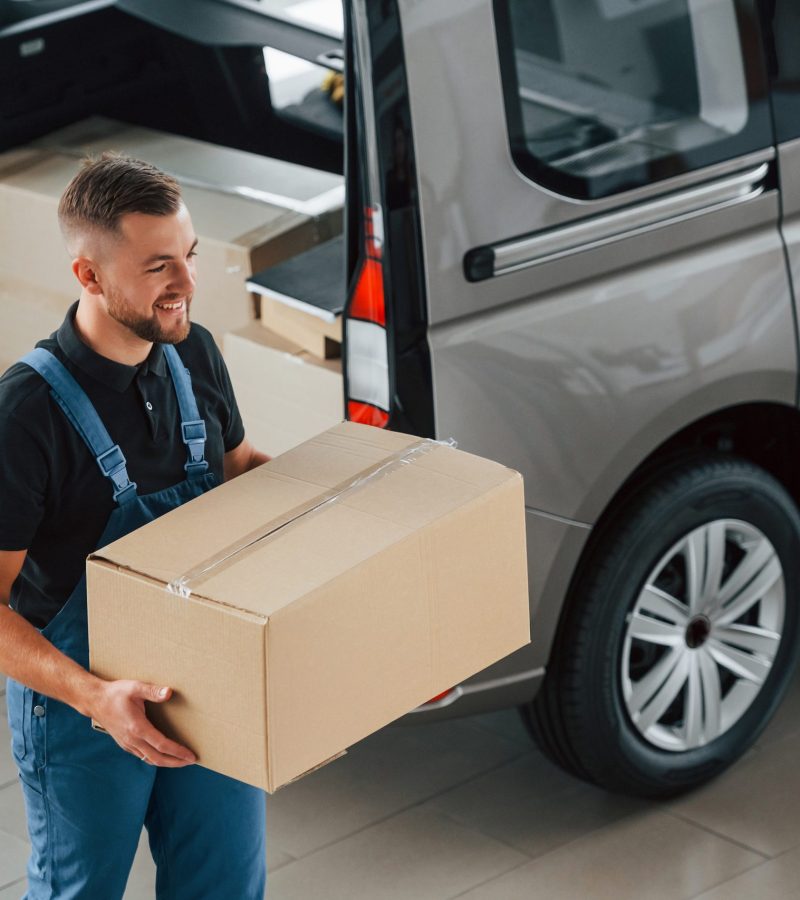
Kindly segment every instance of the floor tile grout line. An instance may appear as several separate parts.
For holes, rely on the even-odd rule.
[[[15,885],[23,883],[26,879],[26,875],[13,881],[0,886],[0,890],[5,890]]]
[[[467,822],[460,820],[446,811],[436,809],[436,813],[448,819],[454,824],[460,827],[496,842],[517,853],[527,857],[527,861],[531,861],[536,858],[532,856],[525,851],[515,846],[504,839],[487,833]]]
[[[705,894],[722,887],[734,881],[743,875],[764,866],[773,861],[771,857],[754,863],[748,866],[737,873],[724,878],[720,881],[706,887],[698,893],[692,895],[688,900],[697,900]]]
[[[663,809],[656,812],[672,817],[689,825],[696,827],[717,838],[725,841],[757,855],[761,858],[735,874],[711,885],[704,887],[702,891],[686,900],[695,900],[704,893],[729,882],[745,873],[774,860],[796,848],[790,848],[773,857],[767,855],[738,841],[727,837],[695,822],[677,813]],[[486,880],[470,887],[455,895],[448,896],[447,900],[455,900],[478,888],[504,876],[534,861],[543,859],[551,853],[562,851],[571,845],[585,839],[589,836],[617,824],[636,812],[632,812],[613,822],[606,823],[561,845],[536,856],[529,856],[528,860]],[[463,827],[464,824],[448,814],[444,812],[440,813]],[[505,844],[518,852],[528,855],[517,847]],[[489,835],[485,835],[501,843],[506,844],[500,839]]]
[[[665,814],[706,832],[718,838],[734,845],[740,848],[756,854],[766,860],[770,860],[776,858],[714,829],[690,818],[673,810],[664,810]]]
[[[351,838],[373,827],[384,823],[397,816],[423,805],[439,795],[464,786],[481,777],[497,770],[508,764],[515,762],[527,754],[521,753],[502,762],[453,784],[442,790],[406,806],[399,808],[388,814],[370,822],[351,832],[317,847],[305,854],[295,857],[295,861],[305,860],[322,851]],[[442,814],[437,810],[437,814]]]
[[[512,872],[527,865],[529,861],[523,861],[489,878],[470,886],[464,890],[454,895],[450,895],[444,900],[457,900],[457,898],[462,897],[470,892],[489,884],[496,880],[504,877],[508,875]]]
[[[572,837],[560,844],[550,847],[543,851],[531,853],[494,835],[490,834],[446,811],[437,809],[436,811],[450,819],[456,824],[476,832],[481,835],[503,844],[509,848],[528,857],[529,861],[541,860],[551,853],[557,852],[606,828],[618,825],[636,814],[641,813],[642,809],[633,809],[609,821],[604,822],[595,826],[586,831]]]

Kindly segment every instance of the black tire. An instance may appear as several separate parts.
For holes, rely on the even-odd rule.
[[[793,673],[800,648],[798,604],[800,597],[800,516],[793,500],[777,480],[750,462],[728,456],[706,455],[691,457],[651,475],[605,522],[572,587],[555,641],[545,682],[533,702],[522,709],[523,716],[543,751],[558,764],[585,779],[612,790],[641,796],[662,797],[684,792],[712,778],[741,756],[761,733],[781,701]],[[785,602],[782,635],[770,670],[749,708],[728,729],[703,746],[676,752],[647,741],[628,714],[623,694],[622,656],[628,619],[647,577],[680,539],[702,525],[720,519],[741,521],[757,528],[772,544],[783,571]]]

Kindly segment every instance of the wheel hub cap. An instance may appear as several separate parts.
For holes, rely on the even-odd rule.
[[[766,681],[780,646],[785,610],[785,590],[781,563],[771,543],[759,529],[743,521],[718,519],[698,527],[675,543],[649,573],[627,619],[621,658],[621,689],[628,716],[642,737],[649,743],[662,749],[682,752],[704,746],[727,732],[749,709]]]
[[[699,616],[692,619],[687,626],[685,638],[687,646],[692,649],[696,649],[704,644],[710,635],[711,629],[711,622],[706,616]]]

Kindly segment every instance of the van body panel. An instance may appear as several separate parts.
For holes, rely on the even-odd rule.
[[[521,284],[516,304],[430,329],[438,433],[456,438],[463,449],[497,459],[524,473],[528,507],[586,523],[593,523],[622,483],[653,450],[685,426],[725,407],[759,401],[794,404],[797,366],[794,325],[783,247],[776,225],[770,224],[698,248],[543,294],[532,293],[540,284],[538,269],[505,277],[518,283],[528,277],[527,296]]]
[[[545,667],[548,662],[553,641],[563,608],[563,599],[568,593],[571,581],[581,555],[591,534],[591,529],[584,525],[555,518],[528,508],[526,520],[529,583],[532,599],[531,640],[531,654],[527,663],[532,667]],[[484,677],[482,672],[476,679]]]
[[[781,188],[783,214],[786,219],[800,214],[800,139],[781,144],[778,149],[778,154]]]
[[[797,357],[789,276],[779,229],[779,198],[771,172],[759,189],[732,206],[700,208],[651,228],[637,229],[637,205],[651,215],[653,197],[676,197],[678,208],[700,187],[775,159],[771,134],[764,134],[764,147],[746,155],[599,200],[583,201],[557,194],[534,183],[518,170],[511,156],[497,46],[488,52],[486,35],[495,35],[492,0],[400,0],[412,117],[420,169],[419,193],[425,254],[435,412],[438,436],[455,438],[464,449],[498,459],[524,473],[528,507],[586,524],[594,523],[621,485],[650,453],[684,427],[726,407],[751,402],[795,404]],[[542,235],[620,211],[631,228],[599,246],[578,246],[553,258],[478,282],[466,281],[463,262],[468,251],[525,235]]]
[[[782,230],[787,249],[795,292],[800,291],[800,139],[780,145],[778,154],[782,201]]]

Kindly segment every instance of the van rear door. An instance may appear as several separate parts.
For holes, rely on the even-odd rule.
[[[346,4],[346,107],[345,172],[347,195],[346,231],[348,300],[346,304],[343,353],[347,416],[352,420],[429,437],[434,433],[430,360],[427,339],[427,314],[418,195],[418,173],[410,110],[406,61],[398,5],[392,0],[378,4],[360,0]]]

